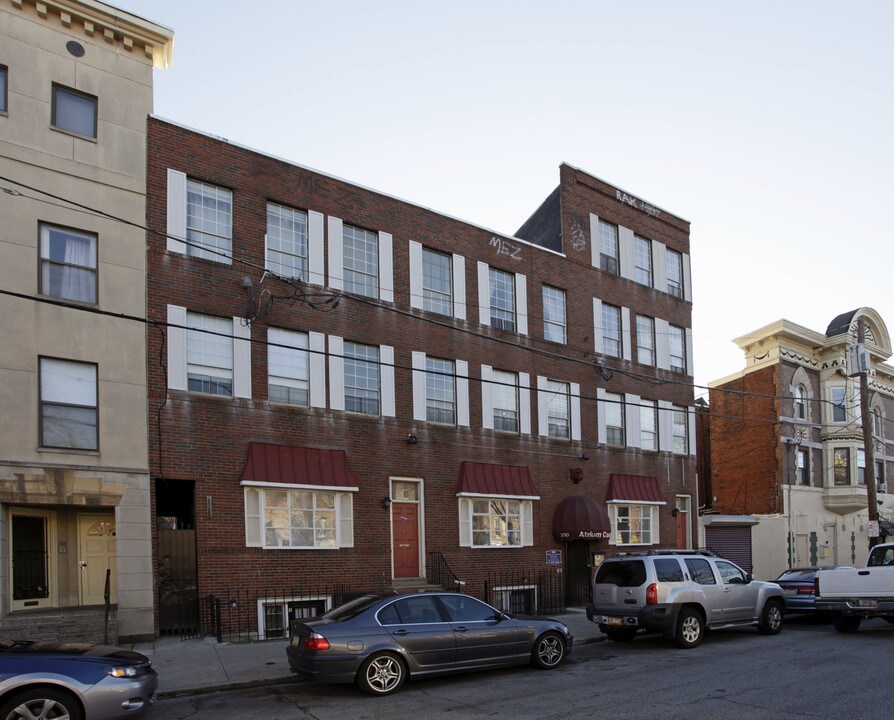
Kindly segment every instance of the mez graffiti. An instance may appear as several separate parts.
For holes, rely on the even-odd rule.
[[[515,260],[522,260],[521,253],[522,248],[501,238],[493,236],[490,241],[490,246],[497,248],[497,254],[507,256]]]

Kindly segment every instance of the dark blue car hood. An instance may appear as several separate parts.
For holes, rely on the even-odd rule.
[[[117,664],[140,665],[148,662],[147,657],[139,653],[116,647],[86,643],[59,642],[47,641],[8,643],[8,641],[0,641],[0,657],[13,655],[34,656],[38,655],[69,656],[103,660]]]

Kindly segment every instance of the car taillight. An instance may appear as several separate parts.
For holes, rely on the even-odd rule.
[[[330,644],[326,638],[318,633],[314,632],[306,639],[304,644],[306,649],[316,651],[326,650],[330,648]]]
[[[819,579],[819,575],[815,576],[814,585],[814,594],[818,597],[820,594]]]
[[[807,595],[814,594],[815,590],[814,585],[808,585],[806,586],[800,586],[798,589],[798,594],[803,594]]]
[[[647,587],[646,592],[646,604],[651,605],[657,604],[658,600],[657,586],[654,582]]]

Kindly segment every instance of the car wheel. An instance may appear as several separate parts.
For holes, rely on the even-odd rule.
[[[39,720],[83,720],[84,716],[81,708],[74,696],[66,692],[49,688],[40,688],[22,691],[12,696],[0,708],[0,720],[18,720],[24,718]]]
[[[782,630],[784,612],[779,602],[770,600],[765,603],[759,620],[758,629],[761,634],[768,635],[776,635]]]
[[[558,633],[552,632],[547,632],[536,641],[532,655],[532,664],[542,669],[551,669],[556,667],[561,663],[565,656],[566,652],[566,647],[565,640]]]
[[[370,656],[362,665],[357,676],[357,684],[362,691],[372,696],[384,696],[396,692],[404,683],[406,676],[406,671],[402,661],[396,656],[390,653],[380,653]]]
[[[854,633],[858,631],[861,623],[861,618],[858,616],[846,616],[839,613],[833,613],[832,618],[832,625],[838,632],[847,633]]]
[[[629,642],[633,640],[637,633],[636,628],[607,628],[605,631],[607,638],[615,642]]]
[[[678,647],[687,649],[696,647],[702,640],[704,635],[704,625],[701,616],[695,610],[688,608],[683,608],[678,615],[676,625],[675,641]]]

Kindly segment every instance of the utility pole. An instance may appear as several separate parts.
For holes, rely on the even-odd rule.
[[[869,394],[869,374],[871,363],[871,359],[864,346],[865,332],[864,318],[861,314],[858,318],[857,337],[861,352],[865,352],[867,361],[865,366],[857,360],[858,368],[849,368],[850,373],[859,372],[860,382],[860,404],[865,464],[864,477],[866,486],[869,524],[869,547],[870,551],[879,541],[879,523],[876,482],[875,475],[874,442],[872,432],[872,418],[870,413]],[[856,352],[851,358],[859,357]]]

